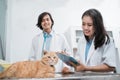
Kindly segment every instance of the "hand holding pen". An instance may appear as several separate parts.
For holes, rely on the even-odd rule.
[[[61,51],[61,53],[68,55],[70,54],[66,52],[66,49],[63,49],[65,50]]]

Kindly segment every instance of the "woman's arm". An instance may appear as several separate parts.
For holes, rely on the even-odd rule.
[[[107,64],[103,64],[95,66],[84,66],[82,63],[81,65],[76,67],[75,70],[78,71],[86,71],[99,72],[106,72],[115,71],[115,68],[113,67],[108,66]]]
[[[105,64],[100,64],[102,65],[94,66],[89,66],[85,67],[85,71],[89,71],[100,72],[105,72],[114,71],[116,69],[113,67],[111,67]]]

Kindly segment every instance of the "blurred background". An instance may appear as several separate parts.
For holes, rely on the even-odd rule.
[[[120,19],[120,0],[0,0],[0,58],[12,63],[13,62],[19,61],[22,60],[26,60],[28,59],[28,55],[30,51],[32,38],[37,34],[41,32],[36,26],[37,21],[39,14],[40,14],[45,11],[50,12],[52,15],[55,23],[53,27],[54,30],[59,33],[64,33],[66,37],[68,40],[70,47],[74,50],[74,54],[75,53],[77,49],[77,42],[79,38],[82,34],[81,27],[81,17],[84,11],[85,11],[88,9],[93,8],[98,9],[101,13],[103,17],[105,25],[109,35],[114,38],[116,48],[119,54],[120,54]]]

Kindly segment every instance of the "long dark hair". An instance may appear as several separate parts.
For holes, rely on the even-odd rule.
[[[95,30],[94,37],[95,35],[94,46],[95,44],[95,48],[96,50],[99,46],[100,47],[105,43],[106,44],[110,42],[110,39],[105,29],[102,16],[100,12],[98,10],[94,9],[90,9],[86,11],[85,11],[82,16],[82,20],[84,16],[90,16],[91,17],[93,21],[93,25]],[[89,40],[88,36],[85,36],[86,40],[89,41]],[[107,40],[106,42],[106,38],[107,36]]]
[[[54,21],[50,13],[48,12],[44,12],[40,14],[38,18],[38,22],[37,22],[36,26],[42,30],[43,30],[42,25],[41,27],[42,20],[44,16],[49,15],[52,22],[51,29],[54,23]]]

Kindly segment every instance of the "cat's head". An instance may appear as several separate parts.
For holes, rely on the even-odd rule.
[[[58,60],[58,55],[57,57],[56,52],[44,52],[44,56],[42,58],[42,62],[47,65],[53,65],[57,64]]]

